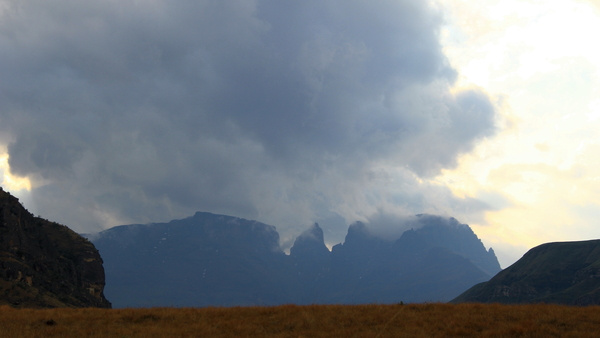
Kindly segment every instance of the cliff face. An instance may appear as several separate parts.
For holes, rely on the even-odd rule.
[[[105,283],[104,276],[103,261],[93,244],[65,226],[36,217],[27,211],[16,198],[0,188],[0,304],[6,304],[16,307],[95,307],[110,308],[111,304],[104,296],[103,292]]]

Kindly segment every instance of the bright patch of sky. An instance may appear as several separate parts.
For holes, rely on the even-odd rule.
[[[600,238],[600,132],[600,49],[595,42],[600,28],[600,17],[592,2],[581,1],[443,0],[449,23],[442,33],[445,52],[459,73],[458,87],[479,86],[496,98],[503,111],[503,132],[494,138],[483,141],[472,153],[464,155],[456,169],[444,171],[437,181],[450,187],[457,196],[477,197],[497,209],[486,212],[485,221],[471,224],[484,242],[497,249],[503,268],[520,257],[528,248],[546,242]]]
[[[31,190],[31,185],[29,179],[26,177],[21,177],[10,174],[10,168],[8,162],[8,155],[5,149],[0,149],[0,185],[4,187],[11,192],[16,195],[25,193],[25,191]]]

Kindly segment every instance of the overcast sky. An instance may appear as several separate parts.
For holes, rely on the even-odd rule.
[[[99,1],[54,0],[0,1],[0,179],[5,190],[17,195],[30,211],[80,232],[94,232],[119,224],[161,222],[190,216],[200,210],[258,220],[276,226],[285,245],[315,220],[323,226],[328,244],[342,242],[349,224],[357,220],[369,222],[381,233],[400,234],[404,217],[422,212],[450,216],[471,225],[487,247],[493,246],[505,268],[532,246],[548,241],[596,238],[600,230],[594,222],[600,215],[600,135],[600,54],[593,42],[600,27],[600,8],[585,0],[479,0],[295,1],[258,0],[228,1],[141,0]]]

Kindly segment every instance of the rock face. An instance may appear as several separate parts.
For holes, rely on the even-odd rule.
[[[323,286],[326,282],[330,274],[331,258],[330,252],[325,244],[322,230],[316,222],[312,227],[297,237],[290,251],[289,264],[292,270],[293,277],[289,278],[290,282],[295,282],[296,286],[294,289],[295,296],[293,302],[297,304],[309,304],[318,302],[325,296]]]
[[[325,246],[322,229],[316,224],[299,236],[287,256],[280,248],[278,234],[273,226],[233,217],[199,212],[192,217],[167,223],[121,226],[106,230],[91,237],[104,259],[107,279],[106,293],[116,307],[185,306],[217,306],[337,303],[342,304],[447,301],[477,283],[488,280],[500,267],[492,251],[486,251],[482,243],[467,225],[439,217],[423,215],[418,218],[419,228],[408,231],[397,241],[385,241],[370,234],[367,224],[357,223],[350,226],[344,243],[334,246],[331,252]],[[411,246],[417,239],[421,241],[416,249]]]
[[[286,254],[279,248],[279,235],[273,226],[234,217],[197,212],[193,217],[159,224],[118,226],[102,232],[93,240],[105,262],[107,287],[106,293],[116,307],[187,306],[271,305],[291,301],[289,287],[282,279],[286,276]]]
[[[97,307],[110,308],[111,305],[104,296],[104,272],[101,258],[94,245],[65,226],[33,216],[21,205],[17,199],[0,188],[0,304],[6,304],[16,307]]]
[[[472,302],[489,303],[537,303],[541,302],[571,305],[600,305],[600,239],[589,241],[548,243],[529,250],[522,258],[487,282],[476,285],[451,301],[454,303]]]

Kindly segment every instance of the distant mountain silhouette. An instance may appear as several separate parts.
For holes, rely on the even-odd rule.
[[[106,293],[116,307],[165,306],[216,306],[339,303],[343,304],[448,301],[474,284],[487,280],[501,269],[492,250],[486,251],[482,243],[468,226],[451,219],[428,215],[419,215],[417,229],[407,231],[397,241],[386,241],[371,234],[367,225],[357,222],[350,226],[344,243],[335,245],[330,253],[325,245],[322,230],[317,223],[298,237],[287,256],[280,248],[278,234],[273,226],[234,217],[198,212],[192,217],[165,223],[120,226],[106,230],[91,238],[104,259],[107,279]]]
[[[486,252],[482,242],[477,237],[470,227],[464,224],[460,224],[455,218],[443,218],[438,216],[421,214],[416,216],[421,227],[416,230],[412,230],[406,231],[396,243],[396,247],[401,251],[406,251],[414,253],[422,252],[434,247],[444,247],[455,253],[468,259],[480,269],[492,277],[501,270],[501,268],[493,250],[491,248]]]
[[[0,188],[0,303],[17,307],[50,308],[57,307],[95,307],[110,308],[111,305],[104,296],[104,272],[100,256],[93,244],[65,226],[34,216],[25,209],[16,198]]]
[[[571,305],[600,305],[600,240],[548,243],[529,250],[522,258],[487,282],[476,285],[451,301],[454,303],[472,302],[491,303],[537,303],[541,302]]]
[[[274,227],[258,222],[238,218],[207,213],[196,213],[193,217],[159,224],[118,226],[102,232],[93,241],[98,248],[104,260],[107,279],[106,293],[116,307],[183,306],[207,306],[261,305],[291,302],[292,298],[286,298],[288,292],[283,273],[288,258],[279,246],[279,236]]]
[[[501,270],[493,251],[486,251],[482,243],[467,225],[460,224],[453,218],[448,219],[431,215],[418,215],[419,228],[406,231],[397,241],[389,242],[370,234],[366,225],[358,222],[350,226],[344,243],[332,247],[329,279],[323,286],[329,290],[324,298],[325,303],[373,303],[444,301],[448,300],[478,281],[488,280],[491,276]]]

